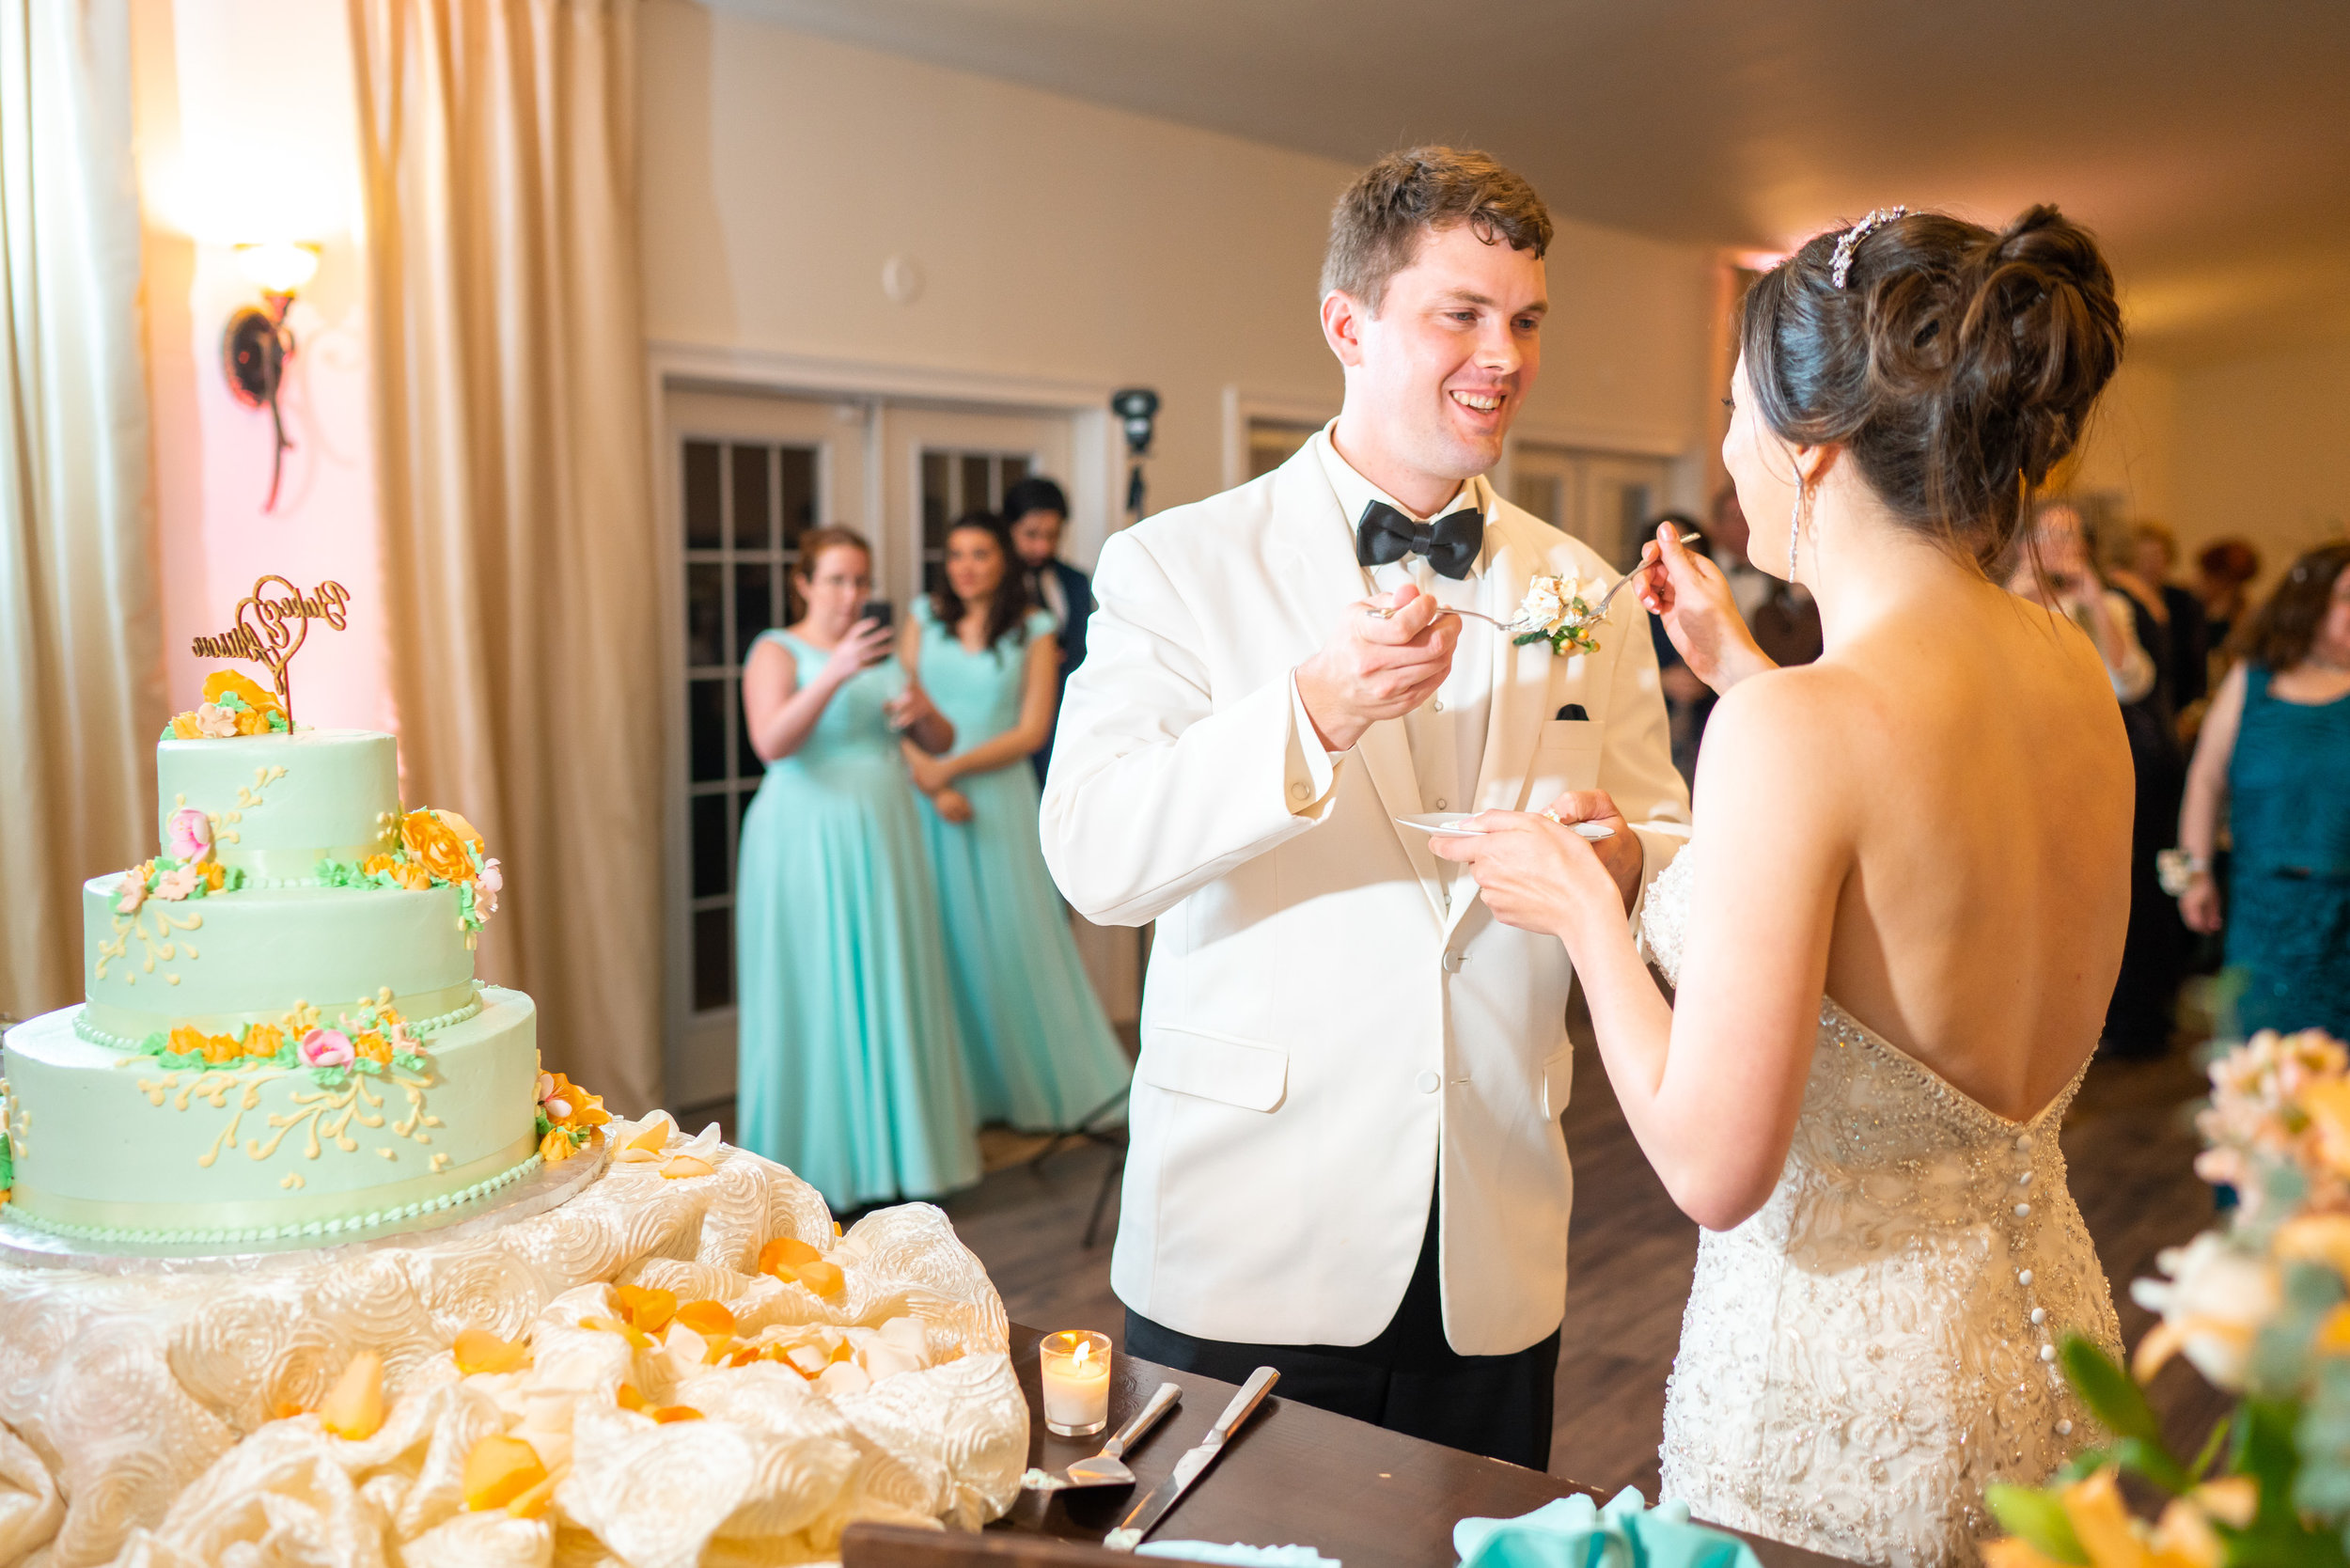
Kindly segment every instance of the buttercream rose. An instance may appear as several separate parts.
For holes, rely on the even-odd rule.
[[[244,708],[258,711],[274,710],[279,708],[279,700],[274,691],[234,670],[221,669],[208,675],[201,693],[206,703],[219,704],[225,696],[231,696]]]
[[[356,1059],[356,1051],[351,1039],[340,1030],[318,1027],[310,1030],[304,1036],[298,1047],[299,1058],[306,1066],[324,1068],[347,1067]]]
[[[180,808],[172,813],[166,823],[166,845],[174,858],[189,863],[200,862],[210,857],[214,847],[212,825],[206,813],[194,808]]]
[[[437,879],[453,883],[471,881],[477,869],[467,847],[467,839],[479,840],[462,817],[430,808],[421,808],[404,815],[401,824],[402,840],[411,858]]]

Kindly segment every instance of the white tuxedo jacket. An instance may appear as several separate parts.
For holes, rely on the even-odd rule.
[[[1113,1288],[1143,1316],[1190,1335],[1247,1342],[1361,1344],[1388,1325],[1411,1277],[1436,1181],[1444,1323],[1461,1354],[1514,1354],[1562,1321],[1572,1175],[1559,1124],[1573,1069],[1564,1021],[1573,974],[1560,943],[1496,922],[1465,876],[1449,908],[1425,836],[1389,820],[1423,810],[1402,722],[1374,724],[1307,816],[1288,798],[1295,751],[1290,676],[1369,590],[1334,494],[1310,445],[1275,472],[1224,494],[1161,513],[1109,540],[1100,557],[1087,661],[1070,677],[1042,810],[1042,850],[1070,903],[1097,923],[1158,923],[1147,977]],[[1474,808],[1539,809],[1566,789],[1606,788],[1640,835],[1651,879],[1687,839],[1688,794],[1672,764],[1654,655],[1638,606],[1618,603],[1596,653],[1565,658],[1495,637],[1492,709]],[[1513,607],[1534,572],[1613,576],[1587,546],[1504,502],[1485,540],[1495,606]]]

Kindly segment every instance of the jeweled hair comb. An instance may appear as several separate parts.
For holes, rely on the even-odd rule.
[[[1837,243],[1832,255],[1830,269],[1832,285],[1839,290],[1844,289],[1856,245],[1874,229],[1906,215],[1906,206],[1897,206],[1873,210],[1860,222],[1845,231]]]

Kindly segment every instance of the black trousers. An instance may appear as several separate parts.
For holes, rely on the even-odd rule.
[[[1448,1344],[1442,1323],[1435,1221],[1432,1208],[1416,1269],[1395,1316],[1378,1337],[1360,1346],[1253,1344],[1197,1338],[1169,1329],[1130,1309],[1125,1318],[1125,1349],[1134,1356],[1237,1384],[1263,1364],[1280,1372],[1277,1395],[1436,1443],[1533,1468],[1546,1470],[1551,1448],[1555,1381],[1561,1337],[1558,1330],[1529,1348],[1512,1355],[1461,1356]]]

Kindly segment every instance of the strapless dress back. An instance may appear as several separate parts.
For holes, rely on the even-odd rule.
[[[2078,1330],[2118,1356],[2121,1335],[2107,1281],[2067,1183],[2057,1132],[2082,1074],[2028,1121],[2013,1121],[1985,1108],[1823,996],[1815,1053],[1787,1163],[1765,1206],[1731,1231],[1703,1233],[1667,1403],[1662,1450],[1662,1495],[1686,1500],[1697,1516],[1858,1561],[1920,1568],[1977,1562],[1981,1539],[1998,1533],[1982,1501],[1990,1482],[2040,1482],[2092,1437],[2092,1417],[2066,1387],[2055,1360],[2059,1336]],[[1643,914],[1642,941],[1667,980],[1678,984],[1696,853],[1693,844],[1653,883]]]

